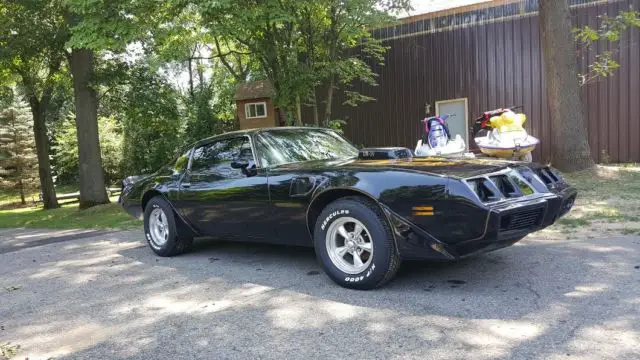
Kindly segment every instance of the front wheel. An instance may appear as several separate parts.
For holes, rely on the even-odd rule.
[[[144,214],[144,223],[145,237],[149,246],[157,255],[165,257],[177,255],[188,250],[193,242],[193,237],[189,234],[184,233],[180,228],[172,208],[162,197],[156,196],[147,203]]]
[[[400,260],[389,224],[381,210],[374,203],[363,198],[351,197],[337,200],[330,204],[324,209],[315,225],[314,238],[314,244],[317,258],[330,278],[342,287],[365,290],[376,288],[381,286],[392,279],[400,266]]]

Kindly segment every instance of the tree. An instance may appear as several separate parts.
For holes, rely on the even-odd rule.
[[[37,156],[34,150],[35,146],[35,142],[32,130],[33,128],[33,120],[27,105],[19,101],[15,101],[11,106],[3,110],[0,114],[0,179],[3,183],[7,183],[13,188],[17,189],[20,195],[22,205],[26,203],[25,195],[28,190],[37,188],[37,176],[38,169]]]
[[[584,122],[584,108],[578,80],[575,52],[575,42],[572,34],[570,13],[567,0],[540,0],[540,28],[541,44],[543,49],[544,69],[547,84],[546,93],[550,110],[553,139],[552,145],[553,161],[554,165],[563,171],[575,171],[590,168],[594,164],[591,155]]]
[[[98,97],[95,86],[94,54],[91,49],[83,48],[74,48],[68,58],[73,79],[76,115],[75,120],[76,124],[79,153],[78,161],[80,197],[79,205],[81,209],[103,204],[109,203],[109,198],[106,191],[100,146],[98,126]]]
[[[179,83],[175,84],[176,90],[180,92],[181,108],[184,114],[183,119],[186,123],[184,141],[190,142],[234,128],[236,124],[233,98],[237,84],[247,81],[252,64],[247,52],[238,51],[234,43],[225,38],[213,34],[205,28],[199,14],[193,6],[187,6],[164,26],[160,26],[152,30],[153,36],[152,46],[154,54],[139,62],[147,62],[151,68],[159,68],[160,74],[167,73],[172,80],[188,75],[188,82],[186,88]]]
[[[96,53],[107,51],[113,54],[124,53],[129,45],[135,42],[146,43],[151,36],[151,30],[164,23],[165,19],[171,18],[174,10],[170,5],[152,0],[126,1],[96,0],[92,1],[80,0],[64,0],[68,6],[66,18],[72,29],[72,35],[68,43],[72,50],[68,57],[73,78],[76,104],[76,118],[79,152],[80,190],[80,207],[84,208],[108,202],[102,168],[97,122],[98,104],[97,84],[94,65]]]
[[[67,39],[66,25],[60,15],[60,1],[33,0],[31,1],[4,1],[0,5],[0,68],[6,72],[0,80],[18,82],[30,107],[33,119],[33,129],[38,162],[38,171],[44,208],[49,209],[58,207],[51,170],[49,146],[46,118],[63,59],[64,46]]]
[[[395,21],[389,12],[410,8],[408,0],[379,1],[375,0],[320,0],[312,2],[291,0],[255,0],[240,2],[233,0],[201,0],[196,3],[209,30],[214,34],[231,39],[248,51],[258,63],[262,71],[275,89],[274,101],[279,108],[293,115],[295,125],[301,125],[300,110],[302,104],[307,103],[312,107],[314,124],[328,126],[331,119],[334,89],[339,85],[347,88],[355,81],[376,85],[376,76],[367,61],[381,65],[386,47],[371,35],[370,29]],[[372,99],[357,92],[346,90],[347,104],[354,105]],[[325,112],[321,120],[317,104],[325,102]],[[318,98],[318,89],[324,86],[327,91]]]
[[[406,0],[392,0],[388,1],[368,0],[322,0],[313,3],[319,11],[320,17],[319,27],[313,32],[304,34],[305,38],[314,40],[318,45],[313,53],[306,55],[318,57],[315,63],[319,65],[312,72],[322,74],[323,78],[319,81],[326,83],[325,108],[322,125],[326,127],[330,125],[333,104],[334,92],[338,84],[345,89],[346,100],[345,104],[355,106],[362,102],[370,101],[375,99],[348,89],[355,81],[375,86],[377,74],[373,72],[367,60],[372,64],[384,65],[384,55],[387,49],[380,40],[374,38],[371,33],[372,29],[393,23],[395,19],[389,13],[411,10],[410,1]],[[308,13],[305,17],[311,17]],[[307,48],[312,49],[309,44]]]
[[[132,70],[124,99],[125,109],[123,123],[123,165],[127,174],[140,174],[151,173],[167,163],[181,145],[182,125],[177,100],[177,94],[170,86],[147,67],[137,67]]]

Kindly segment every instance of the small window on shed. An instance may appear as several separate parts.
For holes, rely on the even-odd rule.
[[[249,103],[245,104],[245,111],[246,117],[247,119],[254,118],[263,118],[267,117],[267,113],[266,102],[260,102],[258,103]]]

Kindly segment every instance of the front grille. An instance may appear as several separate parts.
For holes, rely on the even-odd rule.
[[[500,223],[500,230],[503,231],[522,230],[536,228],[541,224],[544,212],[544,208],[538,208],[532,209],[524,210],[502,216]]]

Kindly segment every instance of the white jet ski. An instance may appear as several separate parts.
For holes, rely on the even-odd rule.
[[[446,121],[451,115],[444,115],[440,117],[436,116],[422,120],[425,127],[425,135],[423,139],[418,140],[415,150],[415,156],[436,156],[459,155],[465,153],[466,149],[466,144],[460,135],[456,135],[452,140]]]

